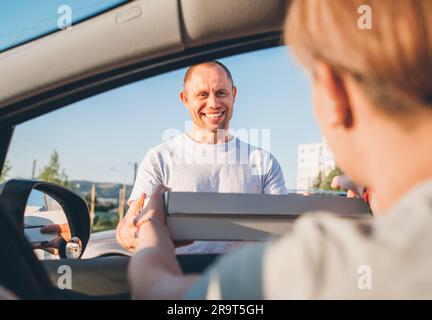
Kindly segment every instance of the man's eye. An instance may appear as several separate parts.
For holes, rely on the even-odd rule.
[[[206,93],[200,93],[199,96],[200,97],[204,98],[208,96],[208,94]]]
[[[217,95],[220,97],[226,97],[227,95],[227,93],[225,92],[219,92]]]

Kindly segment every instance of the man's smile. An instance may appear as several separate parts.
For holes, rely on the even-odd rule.
[[[201,113],[201,116],[202,115],[209,119],[216,120],[220,119],[225,115],[226,111],[219,111],[221,112],[217,112]]]

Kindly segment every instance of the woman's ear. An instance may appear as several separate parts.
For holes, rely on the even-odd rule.
[[[347,129],[351,127],[353,123],[352,111],[347,92],[344,78],[339,74],[328,64],[317,60],[314,64],[313,73],[314,81],[316,90],[319,90],[320,107],[325,109],[322,114],[326,114],[328,123],[332,126],[342,126]]]

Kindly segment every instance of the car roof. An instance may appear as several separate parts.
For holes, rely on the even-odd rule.
[[[217,0],[138,0],[129,2],[112,10],[73,26],[71,30],[62,30],[1,53],[0,60],[0,125],[14,125],[89,96],[138,80],[185,66],[189,64],[239,53],[279,45],[288,0]]]

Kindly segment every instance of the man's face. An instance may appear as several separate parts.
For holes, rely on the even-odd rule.
[[[202,129],[207,129],[214,132],[220,129],[228,129],[230,119],[232,115],[234,102],[235,102],[236,90],[232,83],[225,72],[220,66],[214,65],[200,65],[194,69],[189,81],[185,85],[185,89],[180,95],[183,102],[190,112],[193,123],[198,127]]]

